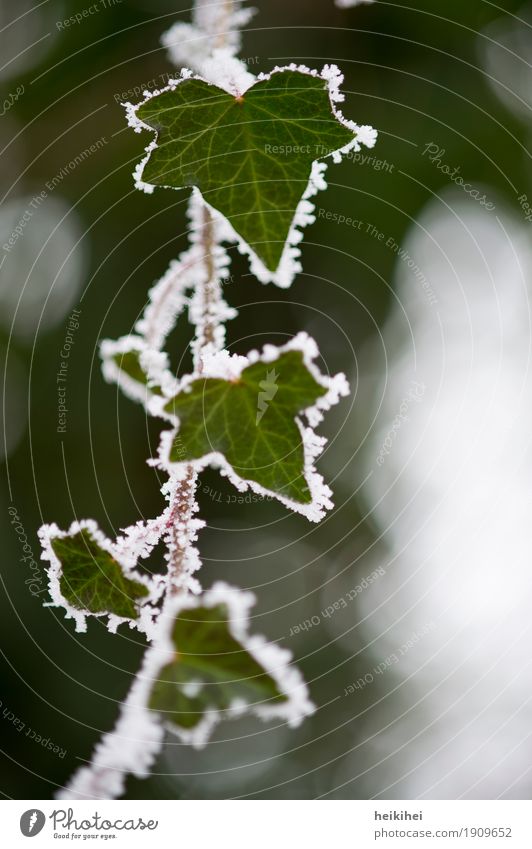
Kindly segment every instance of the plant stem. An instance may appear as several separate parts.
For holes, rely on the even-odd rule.
[[[167,598],[187,591],[184,581],[187,569],[187,553],[192,545],[191,534],[191,524],[195,510],[195,494],[198,476],[193,466],[189,464],[184,478],[177,482],[172,497],[173,504],[168,523],[168,533],[166,537],[168,552],[168,569]]]

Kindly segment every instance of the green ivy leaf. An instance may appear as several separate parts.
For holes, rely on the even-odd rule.
[[[197,186],[208,203],[223,213],[237,232],[253,249],[270,271],[276,271],[296,209],[309,179],[312,162],[345,146],[353,139],[353,133],[333,113],[325,79],[300,72],[285,70],[255,84],[238,98],[200,79],[187,79],[171,90],[151,98],[136,109],[136,116],[145,124],[157,131],[157,144],[143,168],[142,180],[152,185],[176,188]]]
[[[144,584],[126,577],[121,566],[115,558],[98,544],[88,530],[84,528],[72,535],[52,538],[50,542],[53,551],[61,565],[60,590],[65,600],[77,610],[88,611],[94,614],[109,613],[132,619],[138,618],[137,602],[149,594],[149,590]]]
[[[175,659],[160,670],[149,699],[149,708],[161,712],[166,720],[181,730],[189,731],[198,727],[208,711],[225,712],[237,701],[250,705],[269,703],[287,702],[287,696],[280,692],[277,684],[240,641],[232,635],[229,624],[230,615],[227,606],[223,603],[213,606],[184,609],[176,617],[171,637],[176,649]]]
[[[314,404],[327,390],[317,382],[305,364],[301,351],[287,351],[271,363],[258,362],[244,369],[239,379],[234,381],[210,378],[195,380],[187,389],[170,400],[164,409],[179,418],[179,430],[170,453],[170,459],[175,462],[199,459],[214,451],[221,453],[241,478],[254,481],[269,490],[301,503],[311,503],[311,497],[304,473],[304,449],[300,431],[295,420],[296,415]]]
[[[135,350],[131,350],[126,352],[113,355],[112,359],[119,369],[125,373],[130,378],[143,386],[148,386],[149,379],[140,362],[140,351]],[[150,385],[149,390],[152,394],[162,395],[161,387]]]

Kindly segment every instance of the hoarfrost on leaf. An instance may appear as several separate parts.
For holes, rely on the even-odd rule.
[[[124,792],[127,774],[142,778],[147,776],[163,744],[165,729],[177,734],[181,740],[198,748],[205,746],[214,727],[221,721],[247,712],[264,720],[282,719],[291,727],[296,727],[316,710],[300,672],[293,666],[291,653],[257,635],[249,635],[249,611],[255,601],[254,595],[218,582],[198,599],[176,596],[168,600],[159,619],[157,637],[147,651],[142,666],[122,707],[115,729],[104,736],[96,748],[89,766],[83,766],[59,795],[60,799],[116,798]]]

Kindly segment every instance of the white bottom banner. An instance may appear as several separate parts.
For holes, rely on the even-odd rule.
[[[162,847],[181,845],[235,849],[251,846],[255,849],[287,848],[296,845],[309,849],[328,849],[336,843],[343,849],[347,847],[419,847],[476,846],[518,849],[532,849],[532,801],[395,801],[391,802],[345,801],[87,801],[60,803],[49,801],[9,801],[2,803],[2,847],[28,846],[28,840],[35,837],[35,848],[62,844],[95,845]]]

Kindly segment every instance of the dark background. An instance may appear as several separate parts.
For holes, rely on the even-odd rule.
[[[27,226],[44,226],[54,202],[62,202],[78,240],[46,247],[52,253],[38,283],[40,257],[28,277],[27,286],[59,287],[52,316],[43,297],[26,319],[24,298],[16,319],[2,322],[0,345],[7,366],[6,413],[10,450],[6,466],[10,483],[0,514],[3,527],[0,698],[4,709],[67,751],[63,759],[34,742],[0,715],[1,748],[0,790],[6,798],[50,798],[113,723],[142,655],[142,639],[126,629],[114,637],[95,619],[81,636],[59,610],[44,607],[23,582],[30,576],[6,509],[14,503],[37,558],[37,529],[44,520],[66,528],[74,518],[94,517],[109,536],[139,518],[154,516],[163,508],[157,476],[144,460],[155,451],[160,425],[102,380],[97,357],[98,339],[127,334],[144,307],[147,289],[186,245],[186,192],[156,191],[151,197],[134,190],[131,173],[148,139],[127,129],[119,94],[173,70],[158,38],[176,17],[189,20],[185,3],[124,0],[61,32],[55,25],[88,4],[51,0],[0,34],[0,54],[5,56],[44,37],[3,80],[2,99],[24,84],[24,93],[1,120],[0,185],[5,202],[20,202],[20,209],[85,148],[104,137],[105,143],[63,179]],[[248,720],[223,725],[207,749],[197,754],[172,741],[149,780],[128,782],[128,797],[179,798],[313,798],[331,790],[347,750],[360,747],[360,777],[332,796],[364,799],[376,791],[371,772],[375,752],[365,748],[369,712],[384,725],[400,711],[403,695],[379,693],[380,684],[348,700],[336,697],[376,660],[352,609],[351,651],[318,628],[288,639],[290,628],[323,608],[321,587],[347,569],[354,583],[387,559],[387,551],[355,493],[364,476],[359,461],[371,420],[356,391],[330,414],[320,431],[335,439],[319,466],[334,488],[336,510],[317,528],[272,502],[240,506],[224,503],[232,488],[212,470],[202,475],[201,514],[209,522],[200,539],[204,587],[221,578],[255,590],[258,600],[252,627],[293,650],[320,710],[296,732]],[[244,35],[243,57],[259,57],[249,67],[255,72],[294,60],[315,67],[334,60],[345,73],[345,116],[380,130],[374,155],[394,167],[381,169],[347,160],[328,169],[329,190],[317,196],[316,206],[372,223],[399,243],[422,208],[449,181],[421,153],[434,140],[475,184],[489,184],[498,195],[517,205],[512,185],[527,185],[529,166],[523,152],[528,132],[493,93],[480,62],[479,33],[493,20],[523,5],[506,0],[503,10],[488,2],[455,0],[375,4],[342,11],[329,0],[266,0]],[[356,390],[359,380],[377,381],[384,367],[382,356],[365,354],[390,310],[395,255],[367,233],[320,219],[305,234],[302,272],[288,291],[258,284],[236,252],[226,299],[241,312],[228,328],[228,347],[236,352],[307,329],[318,340],[326,369],[347,371]],[[67,382],[69,414],[66,434],[57,434],[56,376],[70,308],[82,310]],[[169,344],[175,367],[189,367],[190,326],[183,316]],[[26,232],[1,269],[4,289],[16,277],[18,257],[30,247]],[[66,273],[78,261],[77,292],[55,284],[49,268]],[[3,25],[21,14],[23,6],[3,1]]]

